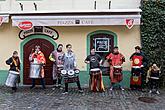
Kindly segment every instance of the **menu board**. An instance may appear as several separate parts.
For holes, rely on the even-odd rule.
[[[109,52],[109,41],[110,43],[109,38],[95,38],[95,51],[98,52]]]

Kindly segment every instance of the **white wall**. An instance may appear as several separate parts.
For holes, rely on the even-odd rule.
[[[34,4],[32,3],[36,3],[37,5],[38,11],[53,11],[55,12],[60,10],[65,11],[73,10],[71,11],[78,10],[94,10],[94,1],[96,1],[97,5],[96,6],[97,10],[109,10],[109,1],[111,1],[111,9],[135,9],[139,8],[140,4],[140,0],[4,0],[0,0],[0,12],[9,11],[9,10],[12,11],[17,12],[21,11],[20,4],[18,3],[22,3],[24,8],[24,11],[31,11],[29,12],[35,11]]]

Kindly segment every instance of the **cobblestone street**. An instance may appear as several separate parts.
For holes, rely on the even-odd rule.
[[[84,89],[84,93],[78,93],[78,91],[74,89],[70,89],[69,94],[65,95],[62,94],[63,90],[57,89],[53,90],[52,88],[48,88],[45,90],[40,89],[42,88],[36,88],[32,90],[31,90],[27,87],[20,87],[16,93],[11,93],[9,88],[4,87],[0,87],[0,110],[165,110],[165,106],[164,108],[165,102],[165,91],[161,90],[161,94],[160,95],[144,93],[144,92],[125,90],[126,91],[115,90],[112,92],[107,89],[105,92],[101,93],[90,93],[88,89]],[[148,97],[153,98],[159,101],[157,101],[153,103],[146,103],[138,100],[139,97]]]

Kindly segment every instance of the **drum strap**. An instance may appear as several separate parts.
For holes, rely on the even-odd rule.
[[[16,67],[16,70],[19,71],[17,61],[13,58],[12,57],[13,62]]]

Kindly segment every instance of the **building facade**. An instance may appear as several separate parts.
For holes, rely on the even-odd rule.
[[[0,39],[1,37],[0,43],[1,47],[0,52],[0,83],[4,85],[5,79],[6,80],[8,67],[5,63],[5,61],[10,55],[11,57],[13,51],[17,50],[21,59],[21,74],[22,84],[26,85],[30,83],[28,76],[29,66],[28,57],[32,48],[36,45],[41,45],[42,50],[47,58],[46,71],[47,76],[46,77],[47,84],[51,84],[51,79],[52,63],[48,59],[50,52],[55,49],[58,44],[61,43],[65,45],[69,43],[73,45],[73,50],[76,55],[78,67],[81,71],[80,76],[81,82],[83,86],[87,86],[88,84],[87,78],[89,78],[88,71],[88,66],[84,62],[84,60],[89,53],[91,48],[95,48],[100,55],[104,58],[111,51],[114,46],[118,46],[120,51],[125,55],[126,61],[123,66],[124,72],[124,79],[122,83],[125,87],[129,87],[129,83],[130,69],[131,64],[129,60],[130,55],[134,52],[134,47],[137,45],[141,45],[140,34],[140,14],[141,10],[139,8],[140,4],[140,0],[74,0],[10,0],[0,0]],[[104,79],[106,85],[109,86],[109,79],[106,75]],[[105,66],[107,66],[105,61]]]

